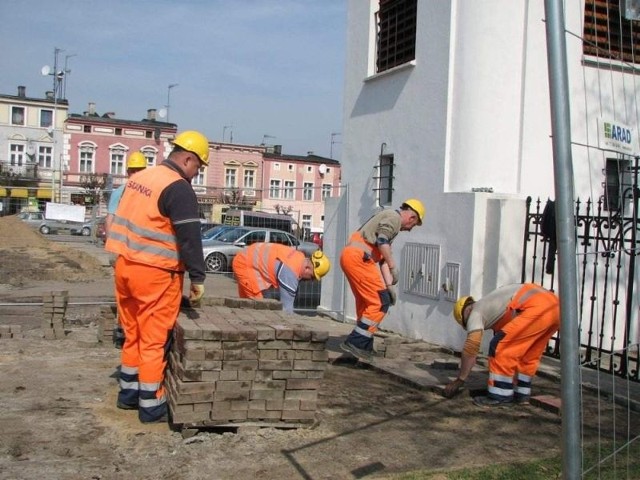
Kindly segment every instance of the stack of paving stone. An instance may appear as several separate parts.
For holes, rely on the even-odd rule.
[[[274,305],[257,303],[251,308],[232,308],[222,305],[206,307],[181,313],[174,329],[174,338],[166,378],[167,395],[173,423],[205,426],[240,425],[294,427],[314,422],[318,396],[328,359],[326,348],[328,332],[311,330],[305,324],[305,318],[271,309]]]
[[[13,338],[24,338],[24,334],[22,330],[22,325],[0,325],[0,339]]]
[[[53,291],[43,296],[43,307],[42,330],[46,339],[57,339],[64,338],[65,334],[64,327],[64,319],[68,302],[68,291]]]
[[[102,305],[100,308],[100,318],[98,326],[98,341],[102,343],[110,343],[115,341],[114,337],[117,325],[117,309],[116,305]]]

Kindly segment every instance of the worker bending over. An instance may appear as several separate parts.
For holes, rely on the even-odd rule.
[[[475,397],[472,402],[480,406],[498,406],[519,403],[528,403],[530,397],[532,380],[537,371],[541,357],[551,337],[559,330],[560,324],[559,300],[555,294],[536,284],[528,283],[503,286],[476,301],[470,296],[461,297],[454,306],[453,314],[455,319],[467,332],[467,337],[462,354],[459,376],[445,387],[443,395],[448,398],[453,397],[463,385],[476,361],[484,330],[492,329],[494,333],[489,350],[489,368],[488,395]]]
[[[319,280],[330,271],[331,264],[327,256],[320,250],[314,252],[310,258],[306,257],[304,253],[292,247],[280,244],[259,242],[251,245],[242,250],[233,260],[232,267],[238,286],[238,293],[241,298],[276,298],[280,300],[286,312],[293,313],[294,303],[300,281],[314,279]]]
[[[341,345],[342,349],[364,360],[370,360],[373,354],[373,337],[390,306],[395,304],[396,300],[395,286],[399,279],[399,270],[392,252],[391,246],[399,231],[410,231],[414,226],[422,224],[426,212],[422,202],[416,199],[409,199],[402,203],[399,209],[384,209],[373,216],[351,235],[349,242],[341,252],[340,264],[355,297],[357,322],[355,328]]]

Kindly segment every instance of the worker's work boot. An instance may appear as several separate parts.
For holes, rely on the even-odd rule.
[[[508,407],[514,404],[513,398],[507,398],[501,399],[488,396],[479,396],[473,398],[473,403],[478,406],[483,407]]]
[[[368,361],[368,362],[372,360],[373,356],[373,352],[361,349],[355,346],[347,341],[345,341],[340,344],[340,348],[344,351],[350,353],[360,360]]]

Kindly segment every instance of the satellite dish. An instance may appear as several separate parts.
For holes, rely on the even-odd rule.
[[[161,108],[158,112],[158,116],[161,118],[165,118],[167,115],[167,110],[165,108]]]
[[[46,65],[41,68],[41,73],[44,77],[45,76],[49,75],[51,71],[51,67],[47,65]]]
[[[321,164],[320,166],[319,164],[318,170],[321,175],[323,175],[325,174],[327,170],[327,166],[325,164]]]
[[[47,129],[47,133],[51,136],[53,135],[54,131],[54,130],[53,126],[49,126]]]

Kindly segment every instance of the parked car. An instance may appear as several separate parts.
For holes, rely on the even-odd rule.
[[[219,236],[220,236],[225,232],[231,229],[237,228],[237,227],[226,225],[218,225],[202,233],[202,240],[203,246],[209,245],[213,240],[217,240]]]
[[[41,212],[22,212],[16,216],[22,221],[32,226],[39,226],[43,222],[44,218],[44,214]]]
[[[218,223],[210,223],[202,222],[201,220],[201,233],[203,234],[207,231],[215,227],[221,225]]]
[[[40,224],[38,228],[39,232],[44,235],[55,234],[63,231],[67,231],[72,235],[90,236],[93,229],[93,222],[78,222],[63,220],[57,220],[45,219]]]
[[[301,242],[293,235],[282,230],[261,228],[239,227],[234,227],[225,231],[216,239],[210,241],[203,249],[207,271],[212,273],[227,272],[231,270],[231,263],[236,254],[244,247],[259,242],[279,243],[290,246],[303,251],[308,257],[319,248],[317,244],[310,242]]]

